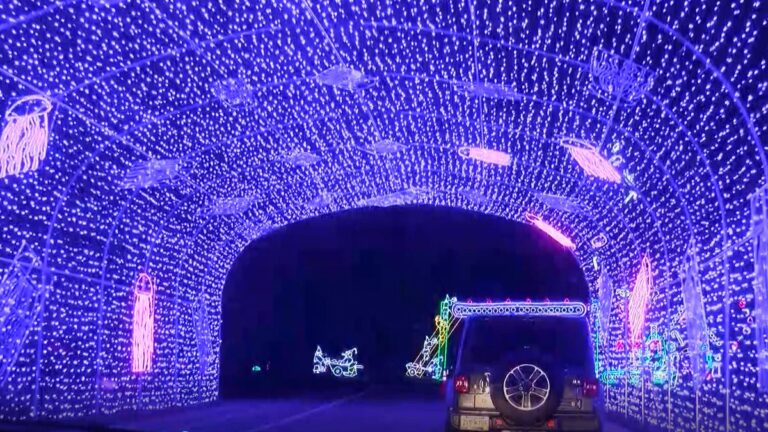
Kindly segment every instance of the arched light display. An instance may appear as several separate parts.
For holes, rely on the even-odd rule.
[[[371,205],[422,204],[457,207],[520,221],[530,211],[569,235],[596,299],[600,274],[611,276],[614,295],[599,306],[610,314],[598,351],[602,375],[617,383],[605,387],[606,410],[654,429],[734,431],[768,423],[768,367],[764,320],[766,259],[760,189],[768,180],[766,99],[768,72],[761,58],[766,20],[762,2],[713,0],[451,2],[440,9],[417,2],[297,2],[170,0],[162,1],[0,2],[0,160],[6,171],[0,180],[0,274],[27,274],[46,294],[23,340],[2,350],[19,354],[4,374],[0,413],[4,418],[61,417],[192,404],[217,398],[222,286],[229,267],[246,244],[269,230],[324,213]],[[653,351],[680,375],[659,385],[641,369],[644,351],[630,343],[628,324],[638,260],[645,255],[653,264],[654,287],[644,304],[644,327],[635,343],[645,344],[654,325],[663,350]],[[163,282],[154,296],[154,347],[150,373],[132,374],[133,290],[137,267]],[[706,325],[689,327],[705,332],[704,379],[696,386],[690,353],[686,298],[699,286]],[[504,153],[501,164],[466,160],[458,151],[464,146]],[[199,313],[194,304],[204,297],[211,340],[207,349]],[[23,242],[40,257],[18,268],[14,259]],[[8,175],[9,162],[23,147],[22,167]],[[696,244],[696,271],[688,263],[690,241]],[[201,374],[201,350],[214,362]]]

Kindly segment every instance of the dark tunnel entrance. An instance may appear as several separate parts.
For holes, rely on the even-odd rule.
[[[304,221],[274,232],[249,245],[231,268],[224,288],[221,363],[221,397],[244,397],[349,386],[403,382],[406,364],[418,353],[425,336],[432,332],[437,303],[447,295],[477,301],[543,299],[587,301],[588,291],[582,270],[571,252],[534,227],[505,219],[457,209],[420,206],[357,209]],[[321,379],[312,373],[312,359],[317,346],[334,353],[357,347],[359,363],[366,365],[359,381]]]

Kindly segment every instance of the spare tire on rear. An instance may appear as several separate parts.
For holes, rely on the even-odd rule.
[[[495,407],[505,419],[516,425],[532,425],[539,424],[551,418],[558,406],[562,397],[563,377],[543,359],[520,358],[501,365],[491,374],[491,398]]]

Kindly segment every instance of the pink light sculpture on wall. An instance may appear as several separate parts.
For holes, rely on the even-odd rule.
[[[40,160],[45,158],[48,142],[48,115],[52,108],[50,101],[43,96],[31,95],[20,99],[11,105],[5,113],[6,124],[0,136],[0,178],[38,169]]]
[[[512,161],[511,156],[507,153],[495,150],[476,147],[469,147],[466,146],[458,148],[459,155],[463,158],[468,158],[491,164],[503,166],[510,166]]]
[[[584,170],[587,175],[599,178],[612,183],[621,183],[622,179],[621,175],[615,167],[595,149],[595,147],[583,140],[572,138],[562,138],[561,145],[566,148],[572,157],[580,166]]]
[[[653,285],[652,272],[650,259],[646,256],[642,259],[639,271],[636,278],[634,288],[629,297],[628,317],[629,323],[630,340],[633,346],[642,340],[642,335],[645,319],[647,305]]]
[[[571,249],[575,249],[576,247],[575,243],[568,237],[561,232],[556,228],[545,222],[537,215],[530,213],[526,213],[525,216],[526,220],[547,234],[552,238],[565,247]]]
[[[151,368],[153,348],[154,344],[154,315],[155,311],[154,296],[156,288],[153,280],[147,273],[141,272],[134,286],[133,334],[132,339],[132,372],[136,373],[149,372]]]

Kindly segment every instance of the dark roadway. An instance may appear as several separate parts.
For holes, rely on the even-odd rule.
[[[261,431],[290,432],[392,432],[443,432],[446,411],[444,403],[434,396],[418,395],[397,396],[389,392],[370,390],[361,393],[331,398],[283,398],[270,400],[258,399],[220,401],[201,406],[150,412],[130,413],[103,418],[99,423],[124,430],[144,431],[203,432],[257,432]],[[607,424],[604,432],[626,432],[621,428]]]

